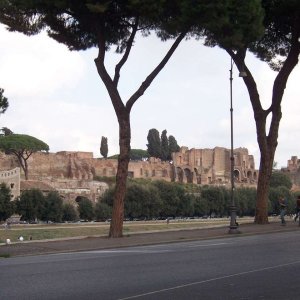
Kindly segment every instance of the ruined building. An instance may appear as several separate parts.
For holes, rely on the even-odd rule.
[[[282,168],[281,171],[288,175],[290,178],[294,186],[294,188],[297,187],[299,188],[300,186],[300,158],[299,160],[297,156],[292,156],[290,160],[287,161],[287,166],[286,168]]]
[[[173,154],[173,159],[174,169],[176,174],[175,181],[199,184],[226,184],[231,182],[231,171],[230,150],[222,147],[216,147],[213,149],[189,149],[186,147],[182,147],[180,151]],[[253,184],[257,182],[258,173],[255,169],[254,157],[248,153],[247,148],[238,148],[234,150],[234,179],[236,183]]]
[[[104,159],[94,158],[92,152],[77,152],[64,151],[55,153],[35,153],[28,159],[29,171],[29,180],[25,182],[23,172],[21,172],[21,190],[35,187],[45,191],[53,189],[58,190],[65,199],[73,200],[79,196],[85,196],[94,201],[109,187],[104,183],[93,180],[98,176],[115,176],[117,171],[117,160],[113,159]],[[173,162],[161,162],[159,159],[151,158],[147,161],[130,161],[128,176],[132,178],[141,178],[200,184],[226,184],[230,182],[231,175],[230,162],[230,150],[219,147],[212,149],[189,149],[186,147],[182,147],[179,152],[173,154]],[[248,150],[244,148],[239,148],[234,150],[234,175],[236,183],[251,184],[255,184],[257,179],[257,173],[254,162],[253,156],[248,154]],[[18,168],[18,163],[14,156],[8,155],[1,153],[0,158],[0,169],[4,175],[14,171],[6,171]],[[9,183],[3,176],[1,176],[2,181]]]

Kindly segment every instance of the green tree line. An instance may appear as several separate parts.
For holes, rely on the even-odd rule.
[[[125,218],[130,220],[139,219],[151,219],[183,217],[225,217],[229,215],[229,211],[231,191],[223,186],[202,186],[190,184],[172,183],[164,181],[153,181],[141,179],[135,180],[132,179],[128,181],[128,188],[125,197]],[[57,191],[52,191],[45,195],[39,189],[34,189],[23,191],[20,197],[14,201],[10,201],[11,197],[10,190],[5,184],[0,184],[0,221],[4,221],[14,213],[20,214],[22,220],[29,222],[41,221],[48,222],[57,222],[82,220],[89,221],[94,220],[103,221],[111,218],[113,199],[115,184],[112,184],[110,188],[99,198],[96,204],[85,197],[76,197],[77,204],[65,203]],[[288,205],[287,214],[293,214],[295,209],[295,201],[299,193],[295,193],[291,192],[291,182],[287,176],[281,173],[276,172],[272,174],[271,185],[268,200],[268,215],[277,215],[279,211],[278,199],[283,196],[287,201]],[[235,189],[234,194],[234,198],[238,209],[237,213],[239,217],[255,215],[256,189],[244,187]]]

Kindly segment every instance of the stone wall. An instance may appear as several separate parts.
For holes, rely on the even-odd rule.
[[[176,173],[176,181],[199,184],[226,184],[230,182],[231,178],[230,150],[222,147],[216,147],[213,149],[189,149],[186,147],[182,147],[179,152],[173,154],[173,162]],[[236,183],[255,184],[257,181],[258,173],[255,169],[254,157],[248,153],[247,148],[238,148],[234,150],[234,178]]]
[[[19,196],[20,196],[20,168],[18,167],[15,168],[10,170],[4,171],[0,171],[0,181],[1,183],[5,183],[11,190],[12,200]]]
[[[116,176],[117,168],[117,159],[105,159],[93,158],[93,153],[89,152],[79,152],[63,151],[55,153],[35,153],[28,159],[29,173],[29,180],[32,184],[42,182],[55,189],[60,191],[66,199],[73,199],[78,196],[83,195],[88,195],[90,199],[96,201],[97,197],[103,193],[108,186],[100,186],[97,182],[92,180],[96,177],[107,177]],[[216,147],[213,149],[189,149],[183,146],[178,153],[173,153],[173,162],[161,162],[159,159],[151,158],[147,161],[130,161],[129,165],[128,176],[132,178],[142,178],[156,180],[177,181],[175,182],[202,184],[225,184],[229,183],[231,178],[230,157],[230,150],[220,147]],[[234,173],[236,182],[246,184],[255,184],[257,179],[257,172],[255,168],[253,156],[248,154],[247,148],[238,148],[234,150]],[[0,170],[5,171],[19,166],[14,156],[0,153]],[[21,181],[25,179],[22,169],[18,176],[21,176]]]
[[[292,182],[294,187],[292,188],[297,189],[299,189],[300,185],[300,158],[299,160],[297,156],[292,156],[290,160],[287,161],[287,166],[286,168],[282,168],[281,171],[288,175],[290,178]]]

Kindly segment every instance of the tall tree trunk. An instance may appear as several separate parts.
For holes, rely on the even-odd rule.
[[[275,149],[272,156],[271,149],[269,152],[268,148],[266,151],[261,151],[261,157],[259,170],[259,174],[257,188],[256,212],[255,215],[255,223],[262,224],[268,224],[268,203],[269,187],[270,179],[272,172],[273,159],[270,157],[274,156]]]
[[[300,27],[298,22],[295,30],[292,35],[290,51],[274,82],[273,87],[272,99],[271,104],[267,110],[263,109],[260,101],[260,97],[257,88],[256,83],[250,71],[245,64],[246,49],[242,49],[236,53],[229,49],[226,50],[232,58],[240,72],[246,70],[247,76],[242,78],[248,90],[256,124],[257,138],[261,156],[260,161],[259,176],[257,188],[257,199],[256,206],[255,223],[260,224],[268,224],[268,199],[270,178],[272,174],[272,169],[275,153],[277,147],[279,126],[282,115],[281,110],[281,105],[288,78],[294,68],[298,63],[300,48],[299,37]],[[271,114],[271,121],[268,132],[266,126],[268,114]]]
[[[177,37],[169,50],[160,62],[146,78],[135,92],[124,105],[118,90],[118,84],[121,68],[126,62],[130,52],[137,29],[138,19],[137,19],[127,44],[125,52],[120,62],[116,65],[114,79],[111,78],[106,69],[104,64],[106,47],[105,49],[105,36],[103,31],[99,27],[98,38],[98,48],[99,46],[98,56],[95,60],[95,62],[99,76],[105,85],[117,116],[119,125],[119,138],[120,154],[118,160],[118,166],[116,178],[116,188],[114,196],[112,218],[110,228],[109,236],[115,238],[122,237],[123,233],[124,206],[124,202],[126,190],[126,185],[130,155],[131,130],[130,125],[130,111],[134,104],[144,93],[158,74],[169,60],[181,41],[185,36],[186,32],[182,33]]]
[[[110,228],[109,237],[121,237],[123,234],[124,205],[124,201],[126,192],[126,185],[128,169],[128,166],[130,158],[130,143],[131,139],[130,118],[129,113],[122,113],[118,119],[119,123],[119,138],[120,154],[118,158],[118,165],[116,179],[116,189],[114,194],[114,198],[112,215],[112,219],[110,224]]]

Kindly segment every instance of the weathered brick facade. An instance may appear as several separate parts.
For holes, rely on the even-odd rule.
[[[57,190],[67,199],[73,199],[79,195],[84,195],[95,201],[107,188],[107,185],[93,180],[96,176],[115,176],[117,171],[117,160],[113,159],[105,159],[93,158],[92,152],[77,152],[63,151],[55,153],[35,153],[28,159],[29,171],[29,181],[22,186],[37,186],[42,182],[46,185]],[[179,152],[173,154],[173,163],[162,162],[158,159],[151,158],[147,161],[130,161],[128,175],[133,178],[158,179],[169,181],[200,184],[228,184],[230,181],[230,150],[219,147],[212,149],[189,149],[186,147],[182,147]],[[254,162],[253,156],[248,154],[247,148],[239,148],[234,150],[234,166],[235,182],[245,184],[255,184],[257,179],[257,173]],[[6,155],[2,153],[0,157],[0,170],[8,170],[19,166],[14,156]],[[21,171],[21,180],[24,180],[24,175]]]

